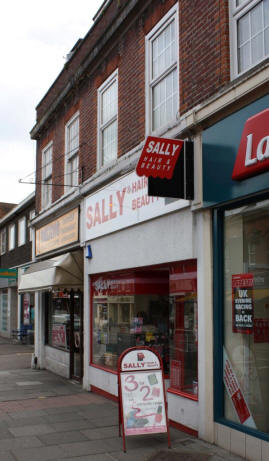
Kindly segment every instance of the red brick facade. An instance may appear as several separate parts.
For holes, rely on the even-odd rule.
[[[125,154],[145,139],[145,37],[174,4],[178,2],[179,26],[179,75],[180,115],[206,100],[229,82],[230,69],[229,58],[228,1],[210,0],[165,0],[139,0],[131,2],[120,2],[113,0],[92,27],[47,93],[37,107],[37,124],[32,135],[37,141],[37,211],[41,208],[40,194],[41,190],[41,152],[49,141],[53,140],[53,184],[52,201],[58,200],[64,192],[64,182],[65,125],[75,111],[80,110],[80,120],[79,181],[83,182],[92,176],[96,171],[97,143],[97,90],[115,69],[118,69],[118,158]],[[66,91],[64,98],[59,98],[61,91]],[[122,19],[128,8],[128,14]]]

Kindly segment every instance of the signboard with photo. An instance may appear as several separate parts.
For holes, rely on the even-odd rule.
[[[66,325],[60,324],[54,324],[52,328],[52,345],[55,347],[61,347],[66,348]]]
[[[168,445],[170,448],[170,437],[168,423],[162,362],[159,354],[147,347],[134,347],[123,352],[119,359],[118,365],[119,383],[119,432],[122,425],[123,433],[123,445],[124,451],[126,451],[125,436],[159,433],[168,433]]]
[[[233,332],[238,333],[251,334],[253,331],[253,319],[254,315],[253,310],[253,274],[236,274],[232,276],[232,293],[233,315]]]

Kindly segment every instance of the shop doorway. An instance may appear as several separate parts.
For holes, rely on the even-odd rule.
[[[70,296],[70,377],[78,381],[81,381],[83,376],[83,295],[80,291],[76,292],[71,291]]]

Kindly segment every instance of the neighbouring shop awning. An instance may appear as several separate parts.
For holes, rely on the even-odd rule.
[[[42,290],[49,290],[57,288],[66,289],[83,289],[83,260],[82,251],[75,251],[77,252],[72,252],[43,261],[32,264],[20,277],[18,289],[19,293]]]

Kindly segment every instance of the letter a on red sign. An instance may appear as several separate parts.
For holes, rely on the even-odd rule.
[[[150,177],[148,176],[171,179],[173,175],[174,169],[181,151],[184,144],[183,140],[170,139],[166,138],[160,138],[149,136],[146,141],[136,168],[136,171],[139,176],[143,176]]]

